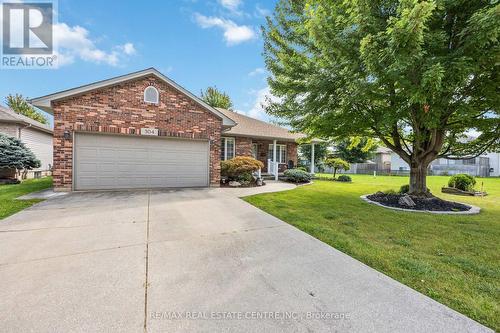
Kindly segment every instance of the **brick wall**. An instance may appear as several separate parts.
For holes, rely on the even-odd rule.
[[[235,140],[235,155],[238,156],[252,156],[252,139],[250,138],[240,137],[236,137]]]
[[[73,140],[64,140],[64,132],[68,130],[71,134],[75,131],[102,132],[129,135],[140,135],[140,128],[158,128],[161,136],[207,139],[211,141],[210,148],[210,182],[212,186],[218,186],[220,181],[220,136],[222,125],[222,119],[202,107],[191,99],[154,76],[150,76],[129,81],[113,86],[89,92],[59,101],[53,102],[54,118],[54,168],[53,175],[55,188],[59,190],[72,190],[72,180]],[[160,101],[158,105],[145,103],[142,98],[145,87],[153,85],[160,92]]]

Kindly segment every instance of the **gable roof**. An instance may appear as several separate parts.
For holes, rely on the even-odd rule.
[[[245,115],[221,108],[216,108],[238,124],[228,130],[223,132],[222,135],[230,135],[247,137],[269,139],[278,139],[284,141],[296,141],[299,139],[306,138],[306,135],[301,133],[293,133],[288,129],[271,124]],[[320,142],[317,140],[313,140],[313,142]]]
[[[17,113],[10,109],[0,106],[0,123],[12,123],[25,125],[45,132],[51,134],[54,132],[49,125],[43,124],[37,121],[23,115]]]
[[[120,76],[96,82],[86,85],[35,98],[31,99],[30,102],[34,105],[51,114],[54,114],[50,102],[85,93],[93,90],[111,86],[124,82],[135,79],[151,75],[155,76],[178,91],[184,94],[206,109],[219,117],[223,119],[223,126],[229,127],[237,124],[223,113],[209,105],[199,98],[164,75],[154,68],[149,68],[147,69]]]

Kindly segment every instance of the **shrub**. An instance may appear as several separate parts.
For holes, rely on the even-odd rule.
[[[303,166],[299,166],[295,168],[295,169],[307,172],[309,170],[305,169],[307,168]]]
[[[409,184],[406,184],[401,186],[398,192],[400,194],[404,194],[409,193]],[[427,188],[427,191],[430,192],[430,190],[431,189]]]
[[[476,183],[476,181],[474,177],[467,174],[456,174],[449,179],[448,184],[449,187],[453,187],[464,191],[471,191]]]
[[[409,184],[404,184],[406,185],[402,185],[400,188],[398,193],[400,194],[404,194],[409,192]]]
[[[227,177],[231,179],[236,179],[244,174],[249,174],[251,177],[251,173],[256,171],[264,167],[263,163],[251,157],[243,156],[237,156],[235,158],[221,162],[221,175]]]
[[[242,173],[236,177],[236,180],[242,184],[243,185],[247,185],[251,183],[254,179],[251,173]]]
[[[284,172],[284,174],[288,181],[296,183],[306,183],[311,181],[311,176],[308,172],[298,169],[289,169]]]
[[[344,170],[346,171],[350,169],[350,164],[344,160],[340,158],[329,158],[325,160],[324,164],[334,169],[333,178],[335,178],[337,170]]]
[[[34,169],[40,167],[40,162],[29,148],[24,145],[21,141],[16,138],[5,135],[0,133],[0,169],[9,170],[29,170]]]
[[[340,175],[337,179],[337,181],[344,182],[351,182],[352,180],[350,176],[346,175]]]

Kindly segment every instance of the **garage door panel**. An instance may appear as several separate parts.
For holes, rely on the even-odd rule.
[[[208,186],[208,167],[209,153],[208,142],[204,141],[117,136],[107,135],[97,135],[77,133],[75,140],[75,190],[96,189],[156,188],[161,187],[197,187]]]

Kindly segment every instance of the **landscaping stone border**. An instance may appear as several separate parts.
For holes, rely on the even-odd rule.
[[[401,211],[408,212],[428,213],[435,214],[459,215],[472,215],[480,213],[480,207],[472,205],[459,202],[458,203],[462,204],[471,208],[467,211],[433,211],[425,210],[405,209],[396,207],[386,206],[378,202],[368,199],[367,196],[371,194],[361,195],[360,198],[369,204],[373,204],[384,208]]]

